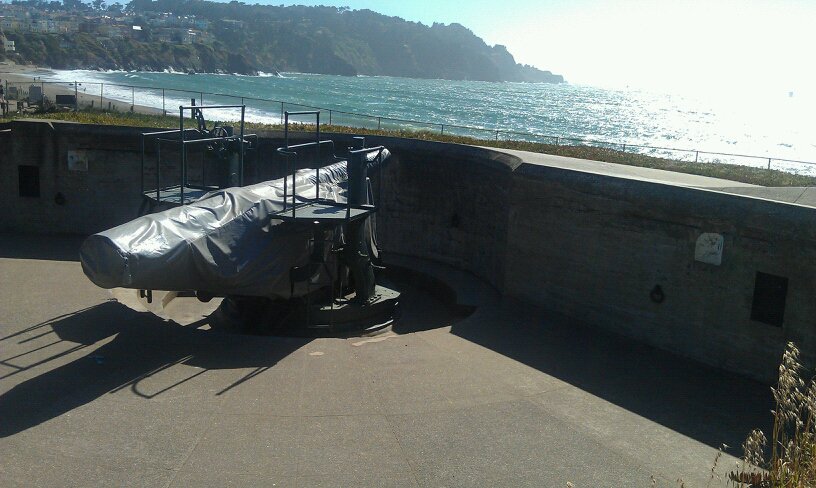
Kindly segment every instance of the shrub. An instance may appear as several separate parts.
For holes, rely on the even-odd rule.
[[[757,429],[751,432],[743,445],[744,452],[743,461],[738,471],[729,473],[729,478],[738,485],[767,488],[808,488],[816,486],[816,382],[813,378],[807,383],[801,378],[802,368],[797,347],[792,343],[788,343],[779,370],[779,378],[777,386],[772,389],[775,405],[773,412],[774,422],[769,453],[766,447],[767,440],[764,433]]]

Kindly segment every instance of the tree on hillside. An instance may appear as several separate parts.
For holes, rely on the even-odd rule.
[[[85,10],[86,6],[81,0],[62,0],[63,6],[66,11],[80,11]]]

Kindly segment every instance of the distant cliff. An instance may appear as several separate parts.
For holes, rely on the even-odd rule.
[[[188,45],[167,43],[156,41],[142,41],[131,39],[106,39],[85,33],[64,34],[10,33],[6,37],[16,42],[17,54],[8,56],[16,61],[32,63],[56,69],[85,69],[155,71],[171,70],[185,72],[256,74],[256,69],[251,61],[240,52],[234,52],[218,45],[192,44]]]
[[[458,80],[513,81],[563,83],[563,76],[518,63],[503,45],[488,46],[468,29],[458,24],[428,26],[367,10],[327,7],[248,5],[234,1],[227,3],[198,0],[132,0],[125,8],[126,17],[142,28],[132,36],[109,38],[92,32],[57,34],[8,33],[9,39],[15,40],[21,60],[60,68],[83,68],[161,70],[167,69],[243,73],[286,71],[346,75],[379,75]],[[194,41],[167,38],[157,21],[169,12],[180,16],[194,16],[207,24]]]

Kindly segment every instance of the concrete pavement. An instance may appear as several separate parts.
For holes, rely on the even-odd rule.
[[[568,480],[581,487],[651,486],[650,475],[662,486],[674,486],[680,477],[690,486],[706,486],[718,444],[729,443],[733,454],[751,428],[769,424],[769,387],[571,321],[537,308],[485,295],[485,287],[456,280],[462,297],[479,296],[479,305],[470,317],[444,303],[421,282],[403,282],[403,318],[390,332],[373,337],[337,339],[302,339],[227,335],[210,330],[206,313],[190,314],[195,304],[182,304],[187,312],[181,324],[128,308],[85,278],[75,257],[79,239],[57,237],[1,235],[0,248],[0,486],[565,486]],[[720,468],[731,469],[735,459],[725,456]]]
[[[579,171],[651,182],[700,188],[721,188],[725,187],[746,188],[761,188],[756,185],[715,178],[650,168],[646,168],[613,163],[575,158],[539,153],[491,147],[487,149],[512,155],[518,157],[525,163]]]
[[[672,185],[698,188],[787,203],[816,207],[816,187],[766,187],[722,179],[663,170],[596,161],[523,151],[497,148],[486,148],[518,157],[525,163],[599,174],[630,179],[655,182]]]
[[[816,207],[816,188],[812,187],[728,187],[717,189],[720,191],[758,198],[796,204],[805,206]]]

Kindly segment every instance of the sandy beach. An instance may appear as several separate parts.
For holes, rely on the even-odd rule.
[[[133,110],[140,113],[153,114],[161,114],[163,110],[136,104],[132,106],[130,102],[110,98],[98,93],[99,85],[92,84],[85,86],[80,82],[76,88],[73,83],[52,81],[54,73],[49,69],[31,65],[22,65],[6,61],[0,63],[0,79],[6,91],[6,99],[10,102],[9,111],[14,112],[18,111],[14,100],[23,100],[23,93],[28,93],[31,87],[39,85],[42,89],[47,99],[53,103],[58,95],[77,95],[78,109],[97,109],[101,107],[106,110],[125,112]],[[7,87],[17,87],[19,95],[15,99],[11,96]],[[37,110],[37,104],[32,104],[31,110]]]

